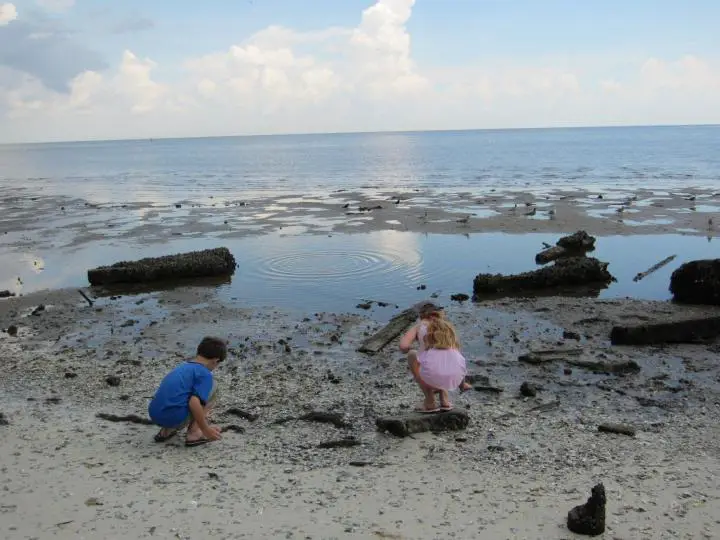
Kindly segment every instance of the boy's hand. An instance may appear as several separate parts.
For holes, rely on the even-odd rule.
[[[203,430],[203,434],[208,440],[215,441],[219,440],[222,438],[221,434],[221,430],[216,426],[208,426]]]

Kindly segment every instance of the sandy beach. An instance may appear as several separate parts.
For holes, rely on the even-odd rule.
[[[5,538],[538,538],[575,538],[564,525],[568,509],[585,501],[593,484],[604,482],[608,499],[606,539],[715,538],[720,510],[717,449],[720,375],[716,345],[684,345],[644,348],[610,347],[608,336],[612,325],[714,313],[712,309],[679,306],[663,302],[561,298],[516,299],[450,306],[447,314],[457,325],[474,380],[496,391],[471,391],[455,398],[455,406],[468,411],[472,420],[467,430],[399,439],[375,431],[376,417],[406,412],[421,399],[394,344],[373,358],[356,352],[359,342],[382,325],[364,315],[244,309],[224,303],[213,289],[191,287],[131,296],[97,298],[92,308],[74,290],[34,293],[0,303],[0,328],[17,325],[17,335],[0,334],[4,357],[0,410],[9,424],[1,427],[0,466],[4,477],[0,524]],[[161,446],[152,442],[154,427],[97,419],[96,413],[145,415],[149,397],[166,370],[191,354],[199,338],[208,332],[229,338],[231,356],[217,374],[222,393],[214,419],[220,426],[237,425],[245,432],[226,431],[222,442],[186,450],[179,440]],[[613,363],[633,359],[642,368],[638,374],[596,374],[560,361],[536,367],[518,362],[518,356],[532,349],[581,348],[581,358]],[[299,421],[275,424],[280,419],[315,410],[341,413],[349,428]],[[635,437],[597,432],[599,423],[626,423],[638,430]],[[354,436],[360,444],[351,448],[319,449],[318,444]],[[541,387],[535,398],[521,397],[518,389],[524,380]],[[225,412],[234,407],[258,416],[253,423]],[[557,402],[557,407],[538,411],[534,407]],[[566,330],[579,334],[564,340]]]

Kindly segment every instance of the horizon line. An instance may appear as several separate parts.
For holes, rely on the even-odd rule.
[[[604,129],[623,128],[629,129],[648,128],[714,127],[720,127],[720,124],[711,123],[685,124],[619,124],[572,126],[542,126],[495,128],[419,129],[405,130],[379,130],[371,131],[361,130],[355,131],[303,132],[290,132],[220,135],[174,136],[113,138],[53,140],[39,141],[0,142],[0,147],[7,146],[94,143],[125,142],[190,140],[209,139],[291,137],[358,135],[389,134],[451,133],[480,132],[524,131],[559,130]]]

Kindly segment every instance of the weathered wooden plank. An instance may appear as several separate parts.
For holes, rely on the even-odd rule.
[[[418,317],[416,308],[409,308],[396,315],[387,325],[371,336],[364,341],[357,350],[359,352],[371,355],[378,353],[390,342],[398,336],[416,321]]]

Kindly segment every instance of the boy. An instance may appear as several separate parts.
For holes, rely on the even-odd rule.
[[[227,357],[227,347],[224,341],[215,337],[205,337],[198,346],[195,360],[186,362],[173,369],[162,381],[149,406],[149,415],[153,422],[162,428],[153,440],[159,443],[167,441],[187,426],[185,446],[192,447],[201,445],[221,438],[219,427],[209,425],[207,418],[217,394],[216,385],[211,372]]]

